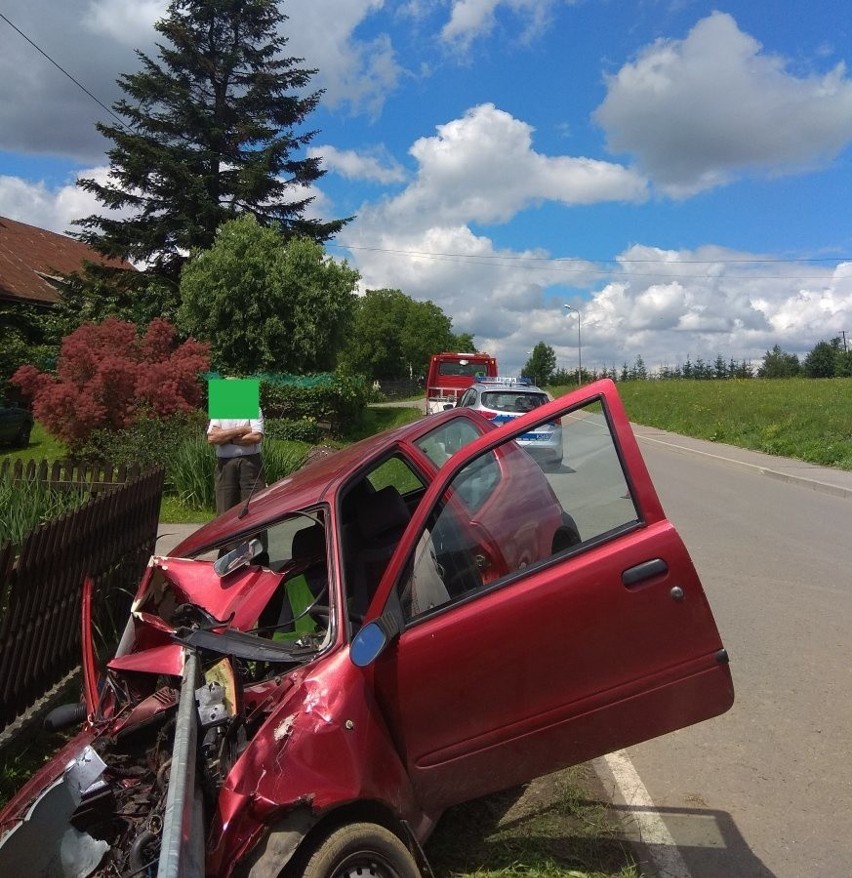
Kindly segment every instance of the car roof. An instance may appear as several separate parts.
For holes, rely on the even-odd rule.
[[[496,427],[472,409],[454,409],[420,418],[410,423],[367,438],[312,462],[271,486],[259,490],[250,500],[248,513],[240,517],[244,504],[240,504],[200,528],[179,544],[171,554],[178,556],[196,553],[210,548],[226,539],[231,540],[290,514],[322,502],[330,502],[358,470],[396,448],[409,446],[445,422],[461,418],[475,422],[483,433]]]

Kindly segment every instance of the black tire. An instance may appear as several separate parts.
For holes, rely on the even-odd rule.
[[[553,538],[552,547],[553,554],[563,551],[576,545],[582,542],[577,525],[572,516],[565,512],[562,512],[562,524],[556,531]]]
[[[396,835],[384,827],[374,823],[354,823],[341,826],[324,837],[309,855],[300,874],[304,878],[421,878],[421,874],[415,861],[408,849]]]

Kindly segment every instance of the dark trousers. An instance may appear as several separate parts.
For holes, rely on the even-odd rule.
[[[263,487],[262,480],[262,465],[261,454],[257,454],[227,458],[216,457],[217,465],[215,479],[216,514],[220,514],[249,497],[253,489]]]

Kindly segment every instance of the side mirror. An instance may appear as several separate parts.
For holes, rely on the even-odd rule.
[[[386,612],[380,617],[361,628],[354,637],[350,646],[350,658],[353,664],[358,667],[366,667],[378,658],[393,638],[397,636],[401,629],[401,621],[396,613]]]
[[[243,543],[216,560],[213,566],[214,572],[221,578],[242,567],[247,565],[257,556],[262,553],[263,547],[259,539],[255,539]]]
[[[443,410],[445,411],[453,409],[455,405],[451,403],[445,403],[443,406]]]

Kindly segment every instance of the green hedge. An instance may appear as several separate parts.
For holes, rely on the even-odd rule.
[[[301,430],[308,430],[308,421],[337,435],[357,427],[364,408],[370,400],[372,389],[363,376],[356,376],[339,372],[307,375],[295,375],[266,373],[256,376],[260,382],[260,402],[266,421],[277,420],[301,423]],[[279,437],[313,442],[317,439],[293,435]],[[222,378],[220,374],[211,372],[204,375],[206,379]]]

